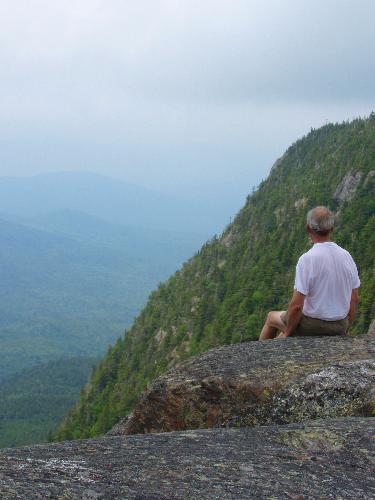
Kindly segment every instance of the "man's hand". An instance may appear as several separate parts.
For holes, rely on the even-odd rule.
[[[276,338],[277,339],[285,339],[288,337],[284,334],[286,333],[284,332],[280,333]]]
[[[279,338],[286,338],[292,335],[294,331],[299,323],[301,319],[303,307],[304,305],[305,295],[296,290],[294,290],[293,296],[288,308],[288,323],[284,332]]]

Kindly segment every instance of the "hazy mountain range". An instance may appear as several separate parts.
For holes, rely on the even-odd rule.
[[[220,203],[215,207],[210,203],[196,200],[191,203],[179,197],[174,197],[118,180],[87,172],[62,172],[26,177],[0,177],[0,212],[23,216],[33,216],[67,209],[83,212],[100,218],[112,223],[139,228],[175,231],[187,233],[200,234],[206,238],[221,230],[223,223],[223,212],[220,208]]]
[[[0,361],[0,393],[3,389],[0,405],[0,444],[4,446],[33,442],[44,437],[78,396],[82,381],[93,361],[121,336],[145,303],[151,290],[175,271],[192,254],[197,251],[213,227],[212,221],[196,208],[158,194],[96,175],[63,173],[27,178],[0,178],[0,338],[2,355]],[[36,386],[27,388],[28,378],[38,374],[38,391],[43,397],[46,418],[40,420],[35,416],[38,412],[30,395]],[[54,372],[57,366],[60,376],[59,397],[54,390],[57,386]],[[85,370],[76,370],[78,355]]]

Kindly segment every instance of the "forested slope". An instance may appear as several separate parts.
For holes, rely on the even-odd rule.
[[[97,363],[98,359],[82,357],[78,358],[66,358],[45,363],[22,371],[6,379],[1,380],[0,391],[0,448],[21,446],[30,444],[39,443],[47,441],[47,435],[52,426],[57,425],[63,416],[78,400],[81,388],[87,382],[94,367]]]
[[[244,207],[220,237],[209,242],[180,270],[154,292],[146,306],[124,338],[120,340],[98,367],[75,409],[68,415],[55,435],[57,439],[88,437],[100,434],[109,429],[118,418],[131,410],[140,392],[150,380],[185,358],[218,345],[257,338],[268,310],[285,308],[293,289],[294,267],[300,254],[311,246],[305,230],[306,211],[315,205],[324,204],[337,212],[338,224],[334,239],[351,252],[359,266],[362,283],[362,297],[358,318],[352,330],[353,334],[365,333],[371,320],[375,315],[375,266],[374,262],[375,234],[375,114],[366,119],[358,119],[350,123],[330,124],[311,132],[291,146],[275,164],[269,176],[247,200]]]

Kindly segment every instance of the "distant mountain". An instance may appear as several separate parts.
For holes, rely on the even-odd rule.
[[[357,320],[351,331],[352,335],[366,332],[375,313],[375,113],[366,120],[358,119],[350,123],[330,124],[310,133],[292,145],[273,167],[269,176],[247,200],[245,205],[220,237],[212,239],[173,276],[152,293],[147,304],[125,337],[118,342],[96,369],[78,404],[66,417],[55,437],[59,439],[89,437],[105,432],[120,418],[132,410],[141,392],[152,379],[188,357],[218,345],[257,339],[268,311],[285,309],[293,291],[295,266],[299,256],[311,247],[306,231],[306,213],[312,207],[323,204],[331,207],[337,213],[338,223],[333,239],[349,250],[359,266],[361,279],[361,299]]]
[[[113,223],[139,228],[180,231],[187,233],[202,234],[206,237],[211,236],[221,228],[222,222],[214,210],[205,209],[203,204],[191,204],[179,198],[174,198],[137,186],[96,174],[84,172],[61,172],[22,178],[0,177],[0,213],[8,213],[21,216],[35,216],[53,211],[68,210],[81,211]]]
[[[32,217],[8,216],[9,220],[17,221],[30,227],[47,231],[54,234],[71,238],[79,242],[111,248],[121,249],[124,254],[137,259],[147,259],[157,256],[168,262],[170,258],[166,252],[172,251],[172,258],[186,259],[187,253],[187,248],[197,249],[207,240],[203,234],[186,232],[182,229],[178,231],[156,229],[123,225],[110,223],[98,217],[83,212],[65,209],[37,215]]]
[[[0,219],[0,334],[2,353],[0,361],[0,378],[33,365],[63,356],[98,356],[121,335],[125,326],[130,324],[146,300],[151,289],[177,269],[190,253],[200,246],[201,237],[167,232],[149,231],[114,225],[85,214],[71,211],[61,211],[40,217],[16,218],[18,222]]]

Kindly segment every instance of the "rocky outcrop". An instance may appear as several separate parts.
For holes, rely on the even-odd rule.
[[[343,179],[336,189],[332,198],[340,204],[342,204],[352,199],[356,191],[363,174],[359,171],[355,172],[350,171]]]
[[[174,499],[185,498],[256,499],[375,498],[375,419],[372,415],[375,407],[375,335],[348,338],[294,338],[264,342],[250,342],[217,348],[188,361],[156,380],[142,397],[133,414],[123,419],[103,438],[0,450],[0,495],[1,499],[48,498],[71,499]],[[159,433],[155,432],[189,428],[202,429]]]
[[[349,418],[317,421],[281,426],[233,429],[217,429],[95,439],[4,450],[0,454],[0,493],[2,499],[113,499],[120,498],[144,500],[183,499],[299,499],[338,498],[345,499],[362,498],[366,499],[375,498],[374,464],[375,460],[375,418]]]
[[[123,426],[118,426],[117,433],[122,434],[147,433],[213,427],[267,425],[274,423],[298,422],[308,419],[344,416],[371,415],[375,407],[375,336],[366,335],[357,337],[294,338],[264,342],[251,342],[217,348],[189,360],[154,381],[141,397],[132,415]]]
[[[297,210],[299,210],[303,209],[307,206],[308,200],[306,197],[303,197],[295,201],[294,206]]]
[[[375,361],[365,360],[335,364],[315,373],[308,375],[279,394],[275,395],[261,411],[263,421],[282,424],[293,422],[299,422],[310,419],[335,417],[339,416],[356,415],[371,416],[375,408]]]

